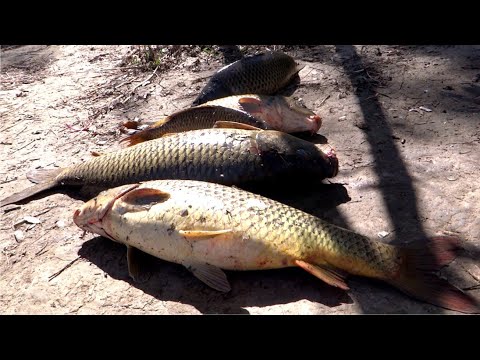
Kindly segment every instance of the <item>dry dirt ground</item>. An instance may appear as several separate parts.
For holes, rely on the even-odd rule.
[[[265,194],[308,211],[332,222],[385,242],[400,244],[437,234],[458,234],[463,239],[465,249],[458,259],[441,273],[452,282],[479,299],[480,191],[478,184],[480,160],[480,46],[311,46],[284,48],[306,66],[300,73],[301,83],[293,95],[322,117],[324,122],[315,141],[321,143],[327,142],[336,149],[340,163],[338,177],[312,187],[288,186],[264,189]],[[0,314],[189,314],[212,313],[269,314],[440,313],[453,313],[412,299],[385,284],[352,277],[348,293],[332,288],[300,269],[245,272],[227,272],[233,290],[224,296],[208,288],[181,266],[144,256],[144,279],[137,284],[128,278],[125,247],[95,235],[83,233],[72,221],[73,210],[84,202],[62,193],[51,193],[20,206],[10,206],[0,212]],[[106,152],[119,148],[119,124],[127,120],[154,121],[176,110],[189,106],[210,75],[224,63],[221,53],[201,52],[195,56],[180,53],[178,61],[167,69],[141,72],[133,66],[121,69],[122,61],[132,50],[130,46],[22,46],[1,49],[0,132],[0,199],[31,185],[25,176],[26,172],[39,167],[68,166],[90,158],[90,151]],[[26,215],[38,218],[39,223],[24,222]]]

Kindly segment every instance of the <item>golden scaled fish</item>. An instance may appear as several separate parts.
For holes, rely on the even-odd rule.
[[[199,105],[209,101],[233,95],[250,94],[273,95],[288,84],[292,79],[303,67],[297,63],[294,59],[285,53],[274,51],[268,51],[261,54],[245,57],[222,68],[214,74],[193,103],[193,105]]]
[[[143,130],[121,140],[130,146],[145,141],[161,137],[167,134],[206,128],[221,127],[225,124],[240,123],[237,127],[253,128],[269,130],[276,130],[288,133],[304,132],[317,133],[322,123],[320,116],[295,102],[292,98],[280,96],[270,96],[248,94],[227,97],[208,102],[202,105],[182,110],[174,113]]]
[[[207,182],[176,180],[161,180],[123,186],[107,190],[78,208],[74,213],[73,219],[76,225],[83,229],[127,245],[127,254],[130,274],[134,279],[138,274],[138,265],[133,262],[134,250],[138,249],[159,258],[183,265],[208,286],[225,293],[231,289],[225,273],[220,269],[235,270],[250,270],[273,269],[298,266],[329,284],[345,290],[349,289],[345,279],[346,274],[363,276],[383,280],[416,298],[445,308],[467,313],[479,312],[478,302],[467,294],[435,275],[434,271],[453,260],[455,256],[453,250],[458,244],[458,239],[451,237],[433,237],[425,248],[413,248],[399,247],[383,243],[334,225],[301,211],[270,199],[239,189]]]
[[[306,174],[322,179],[326,177],[334,177],[338,171],[338,161],[334,152],[324,153],[312,143],[281,132],[270,130],[249,130],[225,128],[223,129],[205,129],[180,133],[146,142],[114,152],[105,154],[68,168],[48,170],[44,169],[37,170],[27,175],[30,180],[39,184],[5,198],[0,202],[0,206],[18,202],[46,190],[63,186],[77,186],[94,187],[98,190],[135,182],[159,179],[186,179],[206,181],[232,185],[264,180],[277,177]]]

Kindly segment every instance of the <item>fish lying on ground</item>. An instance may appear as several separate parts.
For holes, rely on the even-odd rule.
[[[192,105],[199,105],[212,100],[233,95],[248,94],[272,95],[287,85],[292,79],[303,67],[295,62],[293,58],[288,55],[281,52],[270,51],[261,54],[245,57],[224,67],[214,74],[195,100]]]
[[[302,132],[306,131],[316,134],[321,126],[321,118],[310,110],[296,104],[292,98],[280,96],[268,96],[247,94],[227,97],[211,101],[202,105],[179,111],[154,124],[147,128],[121,140],[130,146],[145,141],[161,137],[166,134],[213,127],[218,122],[234,122],[246,124],[260,129],[271,130],[277,130],[289,133]]]
[[[324,153],[312,143],[281,132],[269,130],[206,129],[180,133],[146,142],[114,152],[105,154],[79,164],[64,169],[36,170],[26,176],[38,184],[6,198],[0,202],[0,206],[18,202],[46,190],[63,186],[94,186],[99,190],[134,182],[158,179],[187,179],[207,181],[230,185],[263,180],[278,176],[289,176],[293,174],[310,174],[319,178],[334,177],[338,171],[338,161],[334,152]]]
[[[212,183],[180,180],[162,180],[127,185],[107,190],[78,208],[73,217],[75,224],[81,228],[127,245],[129,272],[134,279],[138,276],[138,265],[133,262],[134,250],[138,249],[162,259],[183,265],[202,281],[214,289],[225,292],[230,291],[230,285],[222,269],[235,270],[262,270],[298,266],[327,283],[345,290],[349,289],[344,276],[351,274],[383,280],[416,298],[445,308],[468,313],[480,312],[476,300],[432,273],[455,258],[454,250],[458,245],[458,239],[451,237],[432,237],[426,247],[408,248],[389,245],[360,235],[278,202],[243,190]]]

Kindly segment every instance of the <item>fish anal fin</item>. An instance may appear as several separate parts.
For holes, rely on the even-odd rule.
[[[235,129],[254,130],[261,130],[263,129],[254,126],[242,123],[229,121],[216,121],[213,127],[216,128],[230,128]]]
[[[302,260],[295,260],[295,264],[328,284],[339,288],[343,290],[349,290],[348,286],[345,282],[344,276],[337,271],[328,267],[309,263]]]
[[[210,287],[221,292],[228,292],[232,289],[225,274],[223,270],[218,267],[205,263],[195,262],[184,266],[196,277]]]

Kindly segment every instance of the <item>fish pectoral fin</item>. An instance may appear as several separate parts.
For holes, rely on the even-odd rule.
[[[295,264],[310,273],[328,284],[342,289],[343,290],[349,290],[348,286],[345,282],[345,276],[335,269],[330,268],[330,267],[313,264],[300,260],[295,260]]]
[[[188,265],[184,265],[187,269],[193,273],[193,275],[210,287],[221,292],[228,292],[232,289],[223,270],[216,266],[205,263],[196,262]]]
[[[235,129],[254,130],[261,130],[263,129],[254,126],[242,123],[229,121],[216,121],[213,127],[216,128],[230,128]]]
[[[231,233],[233,229],[226,229],[224,230],[179,230],[179,234],[183,236],[188,240],[198,240],[207,239],[218,236],[224,234]]]
[[[251,97],[243,97],[238,100],[238,104],[239,103],[243,109],[243,110],[249,113],[262,113],[262,108],[261,104],[262,104],[261,100]]]
[[[129,212],[133,212],[144,211],[150,209],[154,205],[165,201],[170,198],[170,194],[166,192],[157,189],[149,188],[138,188],[133,190],[132,190],[124,195],[121,200]]]
[[[127,245],[127,256],[128,272],[130,277],[136,282],[139,278],[140,272],[139,268],[138,255],[139,250],[129,245]]]

